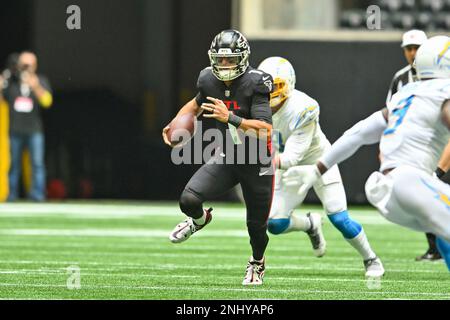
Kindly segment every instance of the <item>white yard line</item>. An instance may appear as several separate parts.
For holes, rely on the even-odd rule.
[[[109,249],[119,250],[122,249],[129,249],[134,250],[139,249],[148,252],[152,250],[156,250],[176,248],[172,246],[169,242],[163,244],[159,241],[132,243],[128,241],[125,243],[89,242],[79,243],[78,239],[65,242],[50,242],[46,240],[39,242],[26,238],[21,241],[0,241],[0,249],[5,250],[15,250],[32,249],[36,250],[51,249],[61,250],[62,249],[90,249],[95,251]],[[274,246],[267,249],[271,256],[276,256],[280,252],[286,252],[290,253],[292,257],[304,258],[305,257],[312,257],[312,249],[309,244],[305,245],[299,242],[291,241],[289,244],[283,243],[283,246]],[[328,248],[328,252],[325,256],[325,259],[340,259],[355,260],[355,250],[347,243],[343,239],[340,244],[339,239],[332,246]],[[218,246],[192,242],[187,245],[183,245],[182,250],[188,252],[213,252],[217,250]],[[389,254],[398,253],[403,253],[407,250],[411,249],[411,251],[417,249],[413,246],[411,247],[401,244],[401,248],[397,250],[389,250]],[[236,243],[221,243],[220,248],[224,251],[231,250],[236,251]],[[411,262],[411,258],[395,259],[390,258],[389,261],[408,263]],[[334,257],[332,254],[337,252],[347,257]],[[241,251],[247,251],[246,246]],[[312,258],[315,260],[321,260],[323,259]],[[424,241],[416,241],[421,244]]]
[[[170,230],[160,229],[101,229],[94,228],[78,229],[44,229],[35,228],[31,229],[0,229],[0,235],[42,236],[78,236],[82,237],[86,236],[101,237],[161,237],[168,238]],[[195,236],[201,237],[248,237],[247,231],[239,230],[219,229],[221,230],[208,230],[208,233],[200,233]]]
[[[254,293],[258,292],[271,293],[288,293],[292,294],[299,293],[304,293],[319,294],[317,293],[346,295],[351,294],[383,295],[417,296],[443,297],[450,298],[450,293],[432,292],[434,293],[414,292],[388,291],[379,290],[367,291],[354,291],[344,290],[340,291],[336,290],[320,290],[298,289],[289,289],[243,288],[229,288],[207,287],[189,287],[183,286],[183,290],[188,291],[198,291],[202,292],[204,291],[209,292],[213,291],[220,292],[250,292]],[[80,290],[93,289],[91,290],[107,289],[145,290],[172,291],[180,291],[180,286],[136,286],[114,285],[82,285]],[[64,284],[59,285],[53,284],[14,283],[13,283],[0,283],[0,287],[24,287],[47,288],[59,288],[63,289],[67,286]]]
[[[126,219],[157,216],[158,217],[183,217],[176,205],[172,206],[168,205],[164,206],[159,205],[137,206],[120,204],[116,205],[112,204],[10,204],[0,204],[0,218],[31,217],[50,217],[54,216],[70,218],[97,219]],[[371,209],[366,210],[358,209],[350,212],[351,216],[357,218],[362,224],[391,224],[375,212],[375,210]],[[245,207],[229,208],[218,206],[214,212],[216,217],[220,219],[241,219],[245,218]],[[306,214],[311,207],[307,206],[297,212]],[[321,209],[315,211],[321,212]]]
[[[55,229],[33,228],[19,228],[15,229],[7,228],[0,228],[0,235],[29,236],[71,236],[76,237],[78,236],[83,237],[87,236],[100,237],[162,237],[167,238],[171,230],[165,229],[146,229],[142,228],[136,229],[108,228],[91,228],[69,229]],[[246,230],[224,229],[213,229],[206,232],[199,233],[194,236],[198,237],[248,237],[248,233]]]
[[[194,279],[204,277],[201,275],[183,275],[169,274],[153,273],[155,274],[147,273],[120,273],[118,272],[110,273],[116,269],[106,268],[90,269],[84,268],[80,271],[82,277],[90,276],[95,277],[117,278],[121,277],[128,278],[153,278],[157,279],[164,278],[190,278]],[[269,281],[292,282],[349,282],[366,283],[367,280],[361,277],[361,279],[341,278],[337,278],[327,277],[319,278],[295,276],[290,277],[268,276]],[[3,270],[0,269],[0,274],[13,274],[36,275],[58,275],[65,276],[67,275],[66,268],[56,268],[58,269],[46,270],[33,269],[11,270],[7,269]],[[382,279],[380,283],[423,283],[430,284],[430,280],[396,280]],[[222,275],[215,278],[218,279],[236,279],[236,276],[226,276]],[[94,272],[86,272],[86,270],[94,271],[102,271],[106,273]],[[439,281],[445,283],[450,282],[450,279]],[[450,295],[450,291],[446,294]]]
[[[147,206],[136,206],[119,204],[119,205],[103,204],[0,204],[0,216],[47,216],[55,215],[68,216],[95,216],[99,217],[106,216],[123,216],[127,217],[134,216],[181,216],[182,214],[176,205],[170,206],[149,205]],[[245,208],[220,208],[220,211],[228,215],[232,214],[240,216],[245,216]]]
[[[145,270],[175,270],[179,269],[184,270],[198,270],[237,269],[242,269],[245,264],[217,264],[210,266],[206,266],[203,264],[173,264],[169,263],[153,265],[146,263],[110,262],[106,263],[102,262],[95,262],[91,261],[81,262],[74,260],[57,261],[51,260],[0,260],[0,264],[19,264],[30,265],[57,265],[64,268],[73,265],[79,265],[82,269],[85,266],[102,266],[128,269]],[[353,271],[363,273],[363,267],[338,267],[331,263],[327,264],[319,262],[315,265],[311,265],[307,266],[303,265],[281,264],[271,264],[268,268],[275,270],[297,270],[320,271],[342,271],[346,272]],[[413,269],[408,265],[401,264],[405,268],[389,268],[386,272],[411,273],[425,273],[436,274],[437,271],[424,266],[424,269]],[[118,270],[114,268],[111,270]]]
[[[88,251],[76,252],[68,250],[60,250],[59,251],[38,249],[41,256],[50,255],[56,255],[68,257],[74,256],[79,257],[116,257],[120,256],[125,258],[128,257],[136,257],[140,259],[143,259],[151,257],[158,258],[182,258],[186,261],[194,258],[198,259],[205,258],[209,258],[214,255],[216,255],[222,259],[228,259],[236,256],[236,252],[222,252],[214,254],[210,252],[195,253],[189,252],[121,252],[113,251],[109,252],[99,251]],[[325,269],[331,270],[338,270],[338,267],[335,267],[336,263],[350,265],[359,267],[355,270],[363,270],[362,262],[358,261],[358,257],[326,257],[322,259],[319,259],[309,254],[304,256],[282,255],[272,255],[271,261],[282,260],[301,264],[307,261],[307,263],[312,263],[316,262],[316,266],[321,266]],[[21,254],[32,254],[36,252],[36,249],[20,249]],[[401,261],[396,263],[389,261],[389,266],[403,266],[406,264]],[[425,269],[429,269],[430,264],[429,264],[423,268]],[[409,270],[412,268],[404,269],[404,271]],[[415,269],[416,271],[422,269]]]

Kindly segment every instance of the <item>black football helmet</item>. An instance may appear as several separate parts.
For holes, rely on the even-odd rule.
[[[221,81],[229,81],[235,79],[244,73],[249,65],[250,47],[246,38],[237,30],[225,30],[216,35],[211,44],[210,50],[208,52],[213,74]],[[227,61],[227,65],[223,63],[225,57]]]

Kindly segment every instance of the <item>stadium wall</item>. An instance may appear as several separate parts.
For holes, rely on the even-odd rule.
[[[211,8],[209,0],[198,0],[193,2],[157,0],[151,2],[141,1],[127,3],[103,1],[81,1],[83,28],[80,32],[71,32],[65,28],[65,6],[72,2],[64,0],[53,6],[43,0],[32,1],[17,1],[24,6],[31,5],[27,13],[33,26],[25,29],[28,36],[12,47],[19,49],[27,47],[36,50],[40,58],[41,68],[50,78],[57,93],[55,107],[45,115],[47,126],[49,171],[60,177],[59,167],[69,166],[60,154],[61,146],[71,149],[67,139],[92,141],[87,133],[97,136],[102,127],[93,113],[108,110],[102,113],[109,120],[102,123],[122,123],[121,131],[113,130],[121,138],[102,139],[102,149],[113,150],[107,154],[109,161],[120,163],[123,169],[104,170],[103,177],[115,176],[112,180],[92,178],[105,188],[95,196],[114,198],[175,199],[197,166],[175,166],[170,163],[170,151],[161,141],[160,130],[185,102],[196,93],[196,81],[200,70],[209,64],[207,53],[212,37],[220,30],[231,27],[231,1],[218,2]],[[383,106],[390,81],[394,73],[405,65],[399,42],[387,41],[323,41],[250,39],[252,50],[251,63],[256,67],[266,56],[279,55],[288,58],[297,70],[297,88],[317,99],[321,106],[321,127],[332,143],[351,125]],[[378,167],[377,147],[366,147],[340,167],[350,203],[362,203],[366,201],[363,190],[366,177]],[[77,148],[66,154],[77,154],[91,163],[100,159],[96,148]],[[78,109],[78,125],[68,131],[62,128]],[[99,96],[99,89],[108,90],[108,99],[85,99],[91,96]],[[144,105],[143,97],[149,91],[150,105]],[[51,137],[61,137],[66,133],[64,141],[54,142]],[[111,106],[113,100],[118,101],[113,113]],[[133,162],[123,160],[133,153]],[[153,122],[149,130],[145,129],[148,121]],[[154,183],[169,180],[170,184]],[[69,172],[79,172],[75,166]],[[6,57],[8,51],[2,51],[2,56]],[[205,9],[209,13],[205,19]],[[310,201],[318,200],[311,196]]]

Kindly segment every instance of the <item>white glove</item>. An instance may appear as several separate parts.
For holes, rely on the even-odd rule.
[[[317,166],[315,165],[304,165],[291,167],[283,174],[283,184],[289,187],[299,187],[298,194],[301,195],[305,195],[308,191],[317,181],[321,176]]]

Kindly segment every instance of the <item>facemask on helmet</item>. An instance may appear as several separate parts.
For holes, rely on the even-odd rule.
[[[235,30],[225,30],[216,36],[212,42],[210,49],[208,53],[213,74],[221,81],[230,81],[235,79],[244,73],[249,65],[250,47],[245,37],[239,32]]]
[[[436,36],[429,39],[418,49],[415,60],[414,65],[416,69],[418,78],[422,80],[427,79],[441,78],[442,79],[450,78],[450,38],[446,36]]]
[[[271,108],[276,107],[288,99],[295,87],[296,78],[294,69],[288,60],[280,57],[271,57],[266,59],[259,65],[258,69],[263,71],[271,75],[273,79],[274,86],[274,90],[270,95],[270,104]]]

